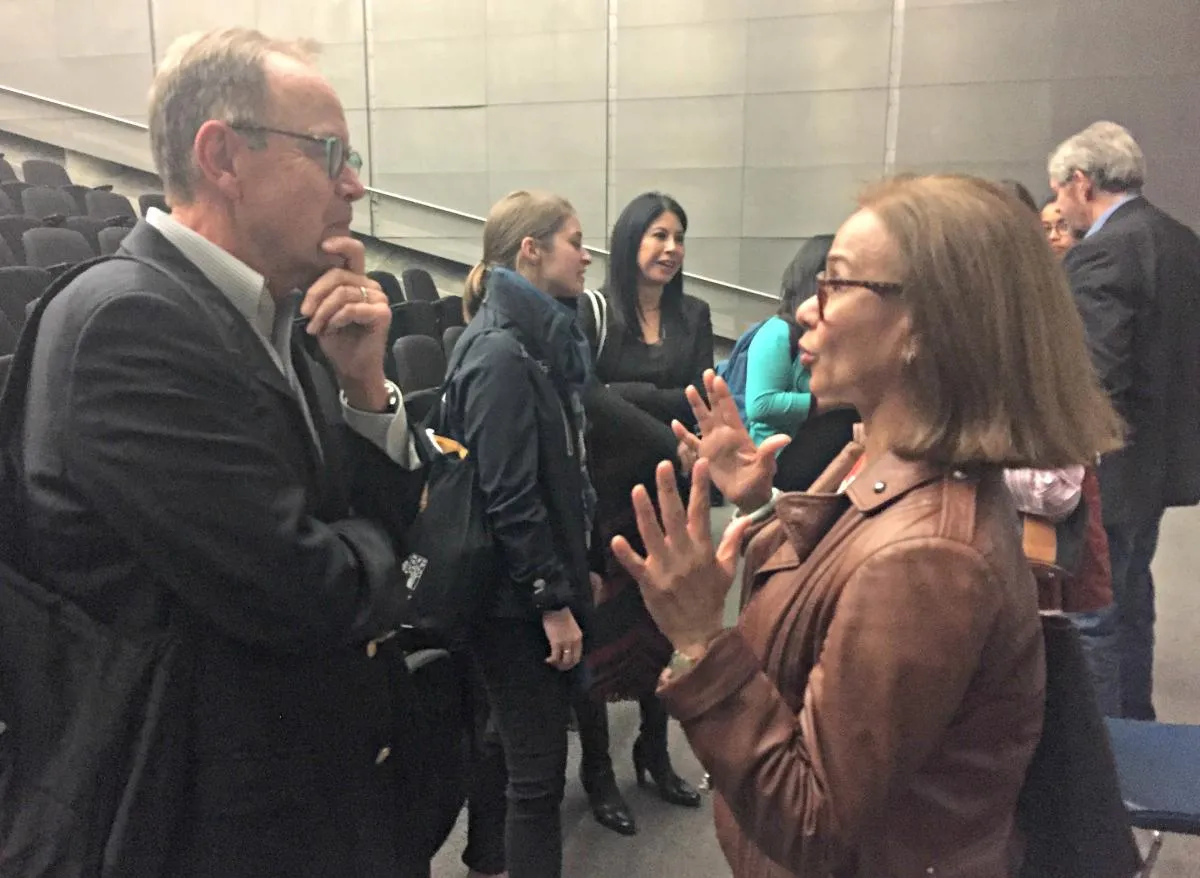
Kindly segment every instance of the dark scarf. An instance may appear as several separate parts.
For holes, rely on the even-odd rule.
[[[520,274],[507,268],[495,267],[489,269],[485,283],[486,294],[485,303],[503,313],[519,330],[520,340],[532,357],[548,365],[552,379],[557,378],[564,384],[576,432],[575,443],[582,476],[585,519],[589,543],[597,505],[597,497],[589,475],[586,450],[586,417],[581,395],[592,376],[592,358],[588,341],[577,323],[574,302],[557,299],[541,291]]]

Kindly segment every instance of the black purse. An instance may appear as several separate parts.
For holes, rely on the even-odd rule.
[[[445,648],[455,652],[467,646],[492,594],[497,568],[495,545],[487,524],[485,502],[480,489],[474,460],[460,443],[421,431],[413,436],[418,455],[428,474],[419,513],[406,532],[403,541],[405,556],[400,568],[406,579],[408,597],[402,616],[400,634],[404,648]],[[432,424],[441,419],[440,405],[436,405],[428,421]]]
[[[1026,839],[1020,878],[1131,878],[1141,867],[1141,858],[1129,824],[1106,727],[1098,708],[1078,633],[1068,617],[1055,613],[1042,613],[1041,617],[1046,659],[1046,709],[1042,736],[1029,767],[1018,801],[1016,820]]]
[[[170,630],[144,635],[123,633],[90,617],[78,606],[22,574],[21,436],[35,338],[42,314],[50,300],[84,270],[101,260],[92,260],[62,275],[40,299],[22,334],[0,402],[0,856],[0,874],[30,878],[64,878],[161,874],[182,817],[178,808],[186,785],[188,660],[184,642]]]

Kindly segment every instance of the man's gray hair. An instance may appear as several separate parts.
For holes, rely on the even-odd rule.
[[[1146,168],[1143,152],[1127,129],[1113,122],[1099,121],[1061,143],[1049,158],[1048,171],[1051,181],[1060,185],[1067,183],[1077,169],[1088,177],[1096,187],[1104,191],[1118,193],[1142,189],[1145,182]]]
[[[194,199],[197,170],[193,157],[194,142],[199,129],[208,121],[263,123],[269,108],[269,86],[264,62],[270,54],[280,54],[311,64],[315,55],[313,44],[272,39],[253,29],[229,28],[181,37],[170,45],[157,69],[149,99],[149,126],[152,154],[166,194],[172,203],[189,203]]]

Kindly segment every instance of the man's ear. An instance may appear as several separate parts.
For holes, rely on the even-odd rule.
[[[1081,184],[1082,201],[1089,202],[1094,200],[1096,190],[1094,183],[1090,177],[1078,169],[1074,171],[1075,176],[1075,180]]]
[[[241,195],[240,162],[241,153],[247,148],[244,139],[226,123],[210,119],[200,127],[193,143],[193,160],[198,170],[198,177],[230,199],[235,200]]]

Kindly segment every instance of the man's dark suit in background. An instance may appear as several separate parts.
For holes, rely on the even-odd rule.
[[[1195,233],[1138,195],[1122,203],[1066,255],[1064,265],[1085,324],[1092,357],[1102,383],[1130,429],[1125,449],[1104,456],[1099,468],[1103,512],[1110,545],[1120,647],[1122,714],[1132,718],[1153,719],[1151,696],[1154,637],[1154,588],[1150,569],[1165,508],[1200,503],[1200,242]]]

